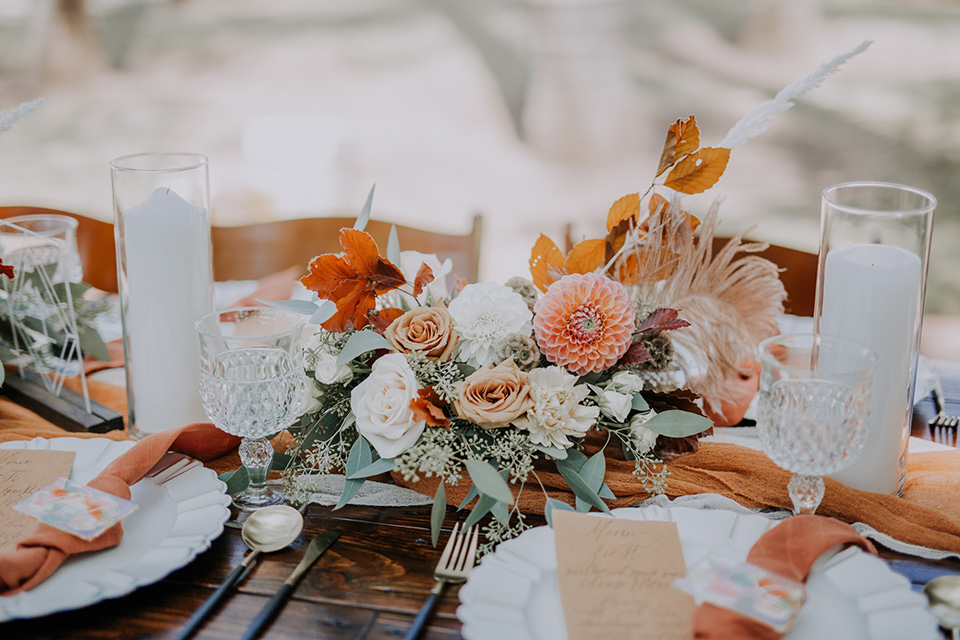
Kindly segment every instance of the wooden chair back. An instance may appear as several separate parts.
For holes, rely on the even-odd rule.
[[[769,260],[781,268],[780,278],[787,293],[785,308],[787,313],[800,316],[813,316],[815,303],[818,262],[819,255],[777,245],[769,245],[766,250],[753,254]],[[714,253],[720,250],[731,238],[715,237],[713,247]]]
[[[213,274],[216,281],[257,279],[293,266],[299,266],[306,272],[308,264],[316,255],[340,251],[339,232],[342,227],[351,227],[356,219],[345,217],[286,220],[234,227],[214,226],[211,231],[213,258]],[[99,289],[109,292],[118,292],[114,229],[112,224],[61,210],[24,206],[0,206],[0,219],[24,215],[49,214],[65,215],[78,220],[77,240],[84,271],[84,281]],[[450,258],[453,263],[453,274],[472,282],[478,277],[482,216],[475,215],[470,233],[463,235],[448,235],[397,225],[398,240],[402,249],[437,254],[441,259]],[[392,224],[378,220],[370,220],[366,229],[375,239],[384,255]]]
[[[306,274],[307,265],[316,255],[340,252],[339,233],[341,228],[354,226],[355,218],[334,217],[284,220],[236,227],[214,227],[212,231],[214,276],[217,281],[257,279],[293,266],[300,266]],[[470,233],[463,235],[447,235],[400,225],[396,225],[400,249],[437,254],[440,259],[451,258],[453,265],[453,274],[470,282],[477,281],[483,216],[475,215]],[[370,220],[365,229],[377,242],[381,255],[385,254],[392,224],[379,220]]]

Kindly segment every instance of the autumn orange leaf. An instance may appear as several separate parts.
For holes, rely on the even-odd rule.
[[[432,387],[427,387],[418,391],[419,397],[410,401],[410,408],[412,409],[415,419],[425,421],[427,425],[434,426],[445,427],[449,427],[449,420],[442,410],[443,401]]]
[[[397,318],[403,315],[405,311],[399,308],[390,307],[384,309],[371,311],[368,315],[369,323],[375,332],[383,334],[387,327]]]
[[[607,260],[607,242],[603,239],[589,239],[577,243],[571,250],[564,263],[565,270],[569,273],[583,274],[592,272],[603,266]]]
[[[713,186],[719,180],[726,168],[730,155],[730,149],[719,148],[704,148],[683,158],[670,172],[667,176],[664,186],[685,194],[696,194],[705,191]]]
[[[543,292],[564,273],[565,256],[551,239],[541,233],[531,252],[530,265],[530,271],[534,284]]]
[[[638,193],[633,193],[625,196],[616,201],[611,207],[608,213],[606,227],[608,232],[612,231],[617,225],[629,219],[639,220],[640,211],[640,199]]]
[[[669,201],[664,197],[659,194],[654,193],[649,200],[648,205],[649,211],[651,216],[666,209],[669,205]],[[695,216],[684,211],[682,211],[687,217],[691,232],[694,232],[699,226],[701,221]],[[649,231],[649,216],[640,226],[641,231]]]
[[[664,146],[660,159],[656,176],[659,176],[678,159],[697,150],[700,142],[699,130],[696,124],[695,116],[691,115],[687,117],[679,119],[669,127]]]
[[[434,281],[434,275],[431,268],[426,263],[422,263],[416,275],[414,282],[414,297],[418,296],[422,293],[425,286]]]
[[[325,329],[341,332],[351,328],[360,329],[369,323],[368,314],[374,309],[377,296],[394,289],[406,282],[401,271],[388,260],[380,257],[376,243],[370,235],[362,231],[346,228],[341,230],[340,239],[343,255],[325,254],[316,257],[310,264],[310,272],[300,280],[307,289],[317,293],[320,297],[333,301],[337,307],[337,312],[322,325]]]
[[[7,276],[9,279],[13,279],[15,274],[14,273],[14,267],[11,265],[4,265],[0,259],[0,274]]]

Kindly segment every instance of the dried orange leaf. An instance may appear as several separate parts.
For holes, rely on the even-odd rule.
[[[603,239],[589,239],[577,243],[571,250],[567,257],[564,265],[567,272],[583,274],[592,272],[601,267],[606,263],[606,241]]]
[[[678,159],[697,150],[700,142],[698,129],[694,115],[679,119],[669,127],[656,175],[659,176]]]
[[[685,194],[694,194],[701,193],[712,187],[722,175],[727,165],[730,155],[730,150],[725,148],[705,148],[683,158],[669,173],[664,184],[667,187]]]
[[[655,193],[650,198],[648,205],[650,216],[652,216],[660,212],[666,211],[670,204],[666,198],[660,195]],[[681,211],[682,214],[686,215],[690,228],[691,233],[695,231],[699,226],[701,222],[697,217],[685,211]],[[640,230],[645,232],[649,230],[649,217],[640,224]]]
[[[530,269],[534,284],[543,292],[557,279],[557,274],[563,273],[565,260],[564,255],[553,241],[542,233],[532,249],[530,261]]]
[[[434,275],[432,269],[426,263],[422,263],[416,275],[414,283],[414,297],[419,296],[423,291],[424,287],[434,281]]]
[[[640,211],[640,201],[639,194],[635,193],[623,197],[616,201],[611,207],[609,211],[606,226],[608,232],[620,223],[631,218],[635,220],[639,219]]]

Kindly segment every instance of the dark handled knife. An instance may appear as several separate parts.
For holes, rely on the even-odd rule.
[[[242,640],[253,640],[258,637],[260,633],[274,618],[292,594],[303,575],[334,542],[343,532],[339,530],[330,530],[319,534],[311,541],[303,558],[282,586],[262,610],[245,634]]]

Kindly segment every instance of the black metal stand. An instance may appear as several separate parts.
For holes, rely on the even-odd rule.
[[[101,433],[124,428],[122,415],[92,400],[90,414],[86,410],[83,396],[67,388],[63,388],[59,396],[52,395],[40,380],[39,375],[33,372],[26,372],[23,378],[19,372],[9,371],[0,389],[0,393],[16,403],[32,411],[55,425],[68,431]]]

